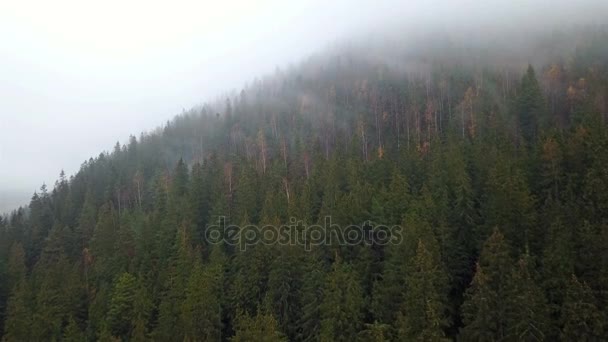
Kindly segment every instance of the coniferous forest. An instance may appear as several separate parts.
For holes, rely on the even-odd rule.
[[[54,185],[43,185],[27,205],[0,218],[0,334],[2,341],[512,341],[602,341],[608,334],[608,32],[605,28],[580,28],[532,34],[510,48],[491,41],[465,44],[460,38],[447,36],[336,45],[293,66],[282,68],[216,100],[185,111],[158,129],[131,138],[84,162],[76,175],[61,174]],[[244,250],[238,243],[209,241],[220,220],[237,227],[291,224],[295,221],[323,226],[327,216],[338,230],[365,224],[402,227],[399,243],[325,243],[308,246],[293,243],[251,244]]]

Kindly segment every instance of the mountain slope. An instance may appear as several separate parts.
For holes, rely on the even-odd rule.
[[[536,35],[509,53],[490,42],[462,43],[452,38],[343,45],[248,85],[241,92],[183,113],[162,127],[85,162],[78,173],[68,179],[62,173],[53,190],[34,194],[28,208],[15,211],[0,222],[0,310],[5,341],[62,339],[205,340],[346,340],[529,339],[599,338],[604,335],[608,260],[605,254],[608,178],[604,169],[607,161],[608,34],[600,29],[587,29],[556,35]],[[263,230],[248,226],[293,224],[299,221],[334,239],[322,242],[313,239],[312,230],[289,235],[287,239],[254,240],[248,237],[247,230],[262,239]],[[217,225],[222,220],[242,234],[217,243],[213,237],[233,229]],[[397,226],[390,243],[380,239],[383,228]]]

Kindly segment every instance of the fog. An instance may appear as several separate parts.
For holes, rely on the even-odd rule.
[[[466,30],[474,33],[474,38],[489,39],[500,30],[539,30],[579,24],[601,24],[608,14],[608,2],[604,0],[571,1],[401,1],[387,0],[365,1],[344,0],[324,1],[244,1],[109,1],[97,2],[58,0],[53,1],[0,1],[0,213],[26,203],[32,194],[43,182],[51,186],[62,169],[69,175],[76,172],[84,160],[110,149],[117,141],[126,142],[129,136],[157,127],[179,113],[238,87],[279,67],[285,67],[338,42],[364,36],[372,40],[386,32],[405,36],[413,32]]]

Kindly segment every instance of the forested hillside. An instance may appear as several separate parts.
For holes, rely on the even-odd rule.
[[[0,219],[0,335],[5,342],[54,340],[77,341],[435,341],[456,339],[466,341],[601,341],[608,332],[608,31],[595,28],[530,35],[514,46],[491,42],[463,43],[460,37],[344,44],[252,82],[239,91],[183,113],[153,132],[141,134],[83,163],[79,172],[69,177],[62,173],[52,189],[42,185],[29,204]],[[351,225],[400,226],[402,239],[395,243],[326,243],[307,246],[295,243],[251,244],[245,249],[237,243],[208,240],[221,218],[240,227],[302,223],[324,226],[327,216],[339,231]]]

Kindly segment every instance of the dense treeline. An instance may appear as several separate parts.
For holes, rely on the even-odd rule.
[[[395,341],[459,339],[477,341],[602,340],[608,332],[608,134],[608,34],[595,30],[577,41],[577,48],[533,67],[494,59],[477,64],[408,55],[396,65],[348,48],[313,58],[297,67],[257,81],[224,100],[185,112],[153,133],[146,134],[84,163],[80,171],[69,179],[62,173],[51,192],[44,185],[27,206],[0,219],[0,333],[4,341],[66,340],[251,341]],[[321,245],[308,250],[298,245],[254,245],[242,251],[229,244],[211,244],[204,237],[222,215],[231,224],[287,224],[292,217],[309,224],[322,223],[328,214],[340,228],[368,221],[385,225],[402,225],[404,240],[398,245]]]

